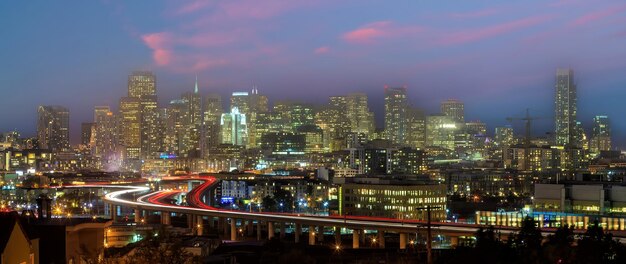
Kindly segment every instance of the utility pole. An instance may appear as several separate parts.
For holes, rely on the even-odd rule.
[[[427,213],[427,262],[428,264],[432,264],[432,242],[431,221],[431,209],[440,209],[443,207],[439,206],[434,206],[428,205],[424,207],[418,207],[414,209],[418,210],[422,210],[426,209]]]

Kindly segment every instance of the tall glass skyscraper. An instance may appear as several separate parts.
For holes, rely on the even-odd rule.
[[[37,128],[39,147],[41,149],[47,149],[53,152],[65,151],[70,148],[69,139],[69,111],[67,108],[60,106],[39,106],[38,111],[38,121]]]
[[[555,128],[556,144],[561,146],[576,143],[575,136],[575,131],[577,111],[577,100],[576,85],[574,82],[573,70],[569,69],[557,69],[556,75],[555,96]]]
[[[408,105],[406,91],[406,87],[400,87],[394,88],[385,86],[385,130],[386,138],[390,140],[394,143],[404,144],[406,139],[406,131],[407,111]]]

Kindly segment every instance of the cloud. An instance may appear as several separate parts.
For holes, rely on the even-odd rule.
[[[606,18],[622,12],[626,11],[626,5],[622,5],[620,6],[614,6],[601,10],[588,13],[581,16],[575,20],[570,23],[571,26],[580,26],[588,24],[592,22]]]
[[[547,21],[551,19],[551,16],[534,16],[496,25],[480,28],[460,31],[443,36],[439,41],[440,44],[449,45],[469,43],[505,34],[536,25]]]
[[[374,41],[374,39],[379,38],[385,35],[388,30],[391,23],[390,21],[379,21],[377,22],[370,23],[359,28],[355,30],[348,32],[343,35],[343,39],[348,42],[357,43],[368,43]]]
[[[489,16],[494,15],[500,13],[500,10],[493,8],[486,8],[488,9],[484,9],[470,12],[458,13],[451,13],[449,16],[453,18],[463,19],[480,18]]]
[[[175,14],[180,15],[185,15],[191,13],[196,12],[203,9],[208,6],[213,2],[211,1],[206,1],[201,0],[197,1],[193,1],[179,8],[175,11]]]
[[[172,37],[170,33],[164,32],[160,32],[158,33],[154,33],[142,35],[141,37],[143,41],[153,52],[153,58],[156,64],[160,66],[164,66],[170,64],[172,57],[171,44],[172,46]]]
[[[384,38],[405,37],[411,34],[415,34],[424,30],[424,28],[417,26],[398,26],[390,21],[379,21],[367,24],[355,30],[344,33],[341,38],[347,42],[355,44],[370,44]]]
[[[319,47],[314,50],[314,53],[317,54],[324,54],[329,52],[330,51],[330,47],[326,46],[321,46],[323,47]]]

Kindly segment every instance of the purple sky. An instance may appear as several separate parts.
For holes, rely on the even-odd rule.
[[[0,107],[0,132],[18,128],[25,135],[34,135],[37,105],[61,104],[71,109],[73,143],[77,141],[81,122],[91,121],[94,105],[110,105],[117,109],[119,97],[126,95],[126,77],[133,70],[153,70],[157,75],[160,101],[164,103],[193,88],[194,75],[198,75],[201,93],[215,92],[227,96],[231,91],[249,90],[253,83],[272,100],[297,99],[324,103],[327,96],[357,91],[369,93],[371,106],[378,116],[382,115],[383,85],[407,85],[411,104],[437,113],[440,100],[456,98],[466,102],[466,119],[487,121],[490,132],[496,126],[506,124],[505,116],[522,115],[528,106],[534,115],[547,118],[537,123],[536,135],[552,129],[554,76],[557,67],[573,67],[579,89],[579,118],[588,128],[594,115],[607,114],[612,118],[615,141],[624,146],[626,98],[626,3],[622,1],[395,1],[329,1],[265,0],[256,5],[249,1],[75,1],[70,5],[53,1],[0,2],[0,90],[4,99]]]

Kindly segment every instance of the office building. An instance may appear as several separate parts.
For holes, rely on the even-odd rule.
[[[556,144],[563,146],[573,144],[575,143],[575,131],[577,112],[577,88],[574,79],[573,71],[570,69],[557,69],[556,75],[555,96],[555,128]]]
[[[406,144],[406,128],[408,104],[406,87],[391,87],[385,86],[385,130],[386,138],[390,140],[394,143],[402,144]]]
[[[119,137],[118,116],[113,113],[108,106],[96,106],[94,110],[94,148],[91,150],[94,155],[100,162],[100,169],[107,171],[113,170],[119,167],[119,162],[121,155],[118,150],[119,146]]]
[[[223,113],[221,117],[221,144],[230,144],[238,146],[246,146],[248,138],[248,134],[246,116],[245,114],[240,113],[237,107],[232,108],[230,113]]]
[[[594,117],[593,122],[592,135],[590,145],[590,149],[591,153],[598,154],[602,151],[607,151],[611,150],[611,130],[610,121],[608,117],[604,115],[601,115]]]
[[[203,110],[203,128],[204,156],[208,155],[212,149],[216,148],[220,143],[219,136],[220,138],[220,124],[221,116],[223,112],[223,108],[221,96],[217,94],[209,94],[204,97]]]
[[[334,183],[339,185],[338,194],[339,210],[341,215],[351,215],[402,219],[427,220],[426,206],[432,206],[431,215],[432,221],[440,221],[446,219],[446,186],[432,181],[424,177],[414,175],[412,176],[400,176],[388,177],[390,176],[346,177],[336,178]]]
[[[92,143],[92,135],[95,131],[94,132],[95,127],[95,123],[81,123],[81,142],[80,144],[86,147],[91,147]]]
[[[54,152],[66,151],[70,149],[69,138],[69,111],[67,108],[60,106],[40,106],[38,109],[38,116],[37,131],[39,146],[40,149],[47,149]]]
[[[440,107],[441,109],[441,113],[452,118],[453,121],[459,123],[463,123],[465,122],[464,113],[464,103],[458,100],[454,99],[449,99],[447,100],[442,102]]]
[[[455,136],[458,130],[457,124],[452,118],[452,117],[441,114],[437,114],[433,115],[429,115],[427,118],[426,127],[426,146],[439,147],[446,149],[451,150],[455,149]]]
[[[120,100],[120,105],[119,109],[120,115],[120,144],[124,149],[124,159],[139,159],[140,155],[142,139],[141,128],[141,102],[139,98],[129,97],[122,97]]]

